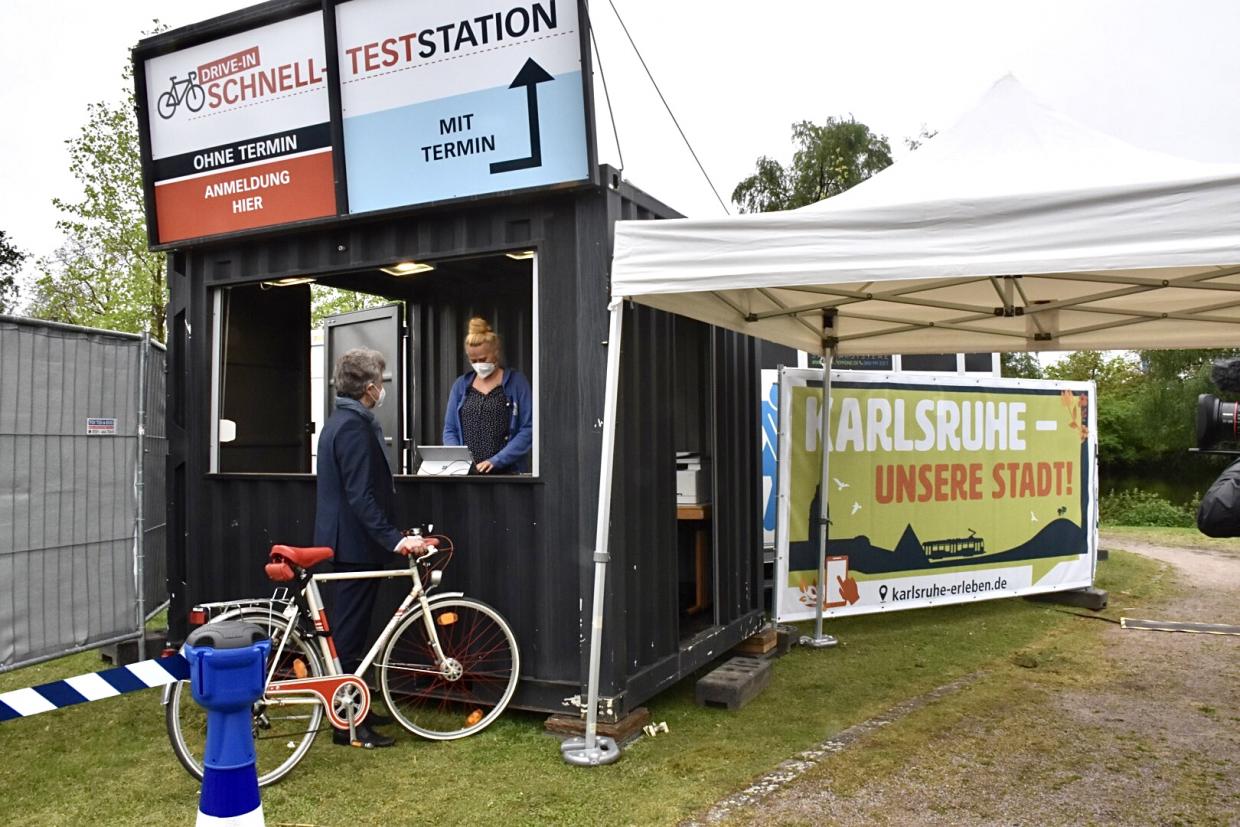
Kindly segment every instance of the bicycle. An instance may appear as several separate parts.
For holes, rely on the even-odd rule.
[[[494,722],[510,702],[520,674],[517,642],[506,620],[493,608],[458,591],[427,596],[439,584],[453,550],[449,538],[428,535],[424,555],[409,558],[409,569],[310,574],[307,569],[332,557],[332,549],[272,546],[266,571],[275,582],[296,582],[296,594],[280,588],[271,598],[202,604],[191,611],[191,623],[240,620],[257,624],[269,632],[272,642],[265,693],[252,710],[260,787],[280,780],[305,756],[319,731],[325,714],[333,726],[350,731],[350,740],[357,744],[354,728],[368,716],[372,693],[363,675],[375,663],[384,700],[391,715],[406,729],[430,740],[452,740],[475,734]],[[411,577],[411,588],[355,672],[347,675],[340,667],[318,583],[334,580]],[[201,757],[206,738],[206,713],[193,702],[188,680],[167,686],[163,699],[168,734],[178,760],[194,778],[202,778]]]
[[[190,112],[199,112],[205,103],[206,97],[202,86],[197,83],[197,71],[189,71],[186,80],[178,80],[176,76],[171,76],[171,88],[160,95],[157,101],[157,111],[161,118],[169,119],[173,116],[180,105],[184,102]]]

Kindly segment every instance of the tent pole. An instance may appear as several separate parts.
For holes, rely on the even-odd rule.
[[[606,384],[595,549],[594,555],[595,569],[587,692],[585,738],[569,738],[561,744],[562,757],[567,763],[579,766],[594,766],[613,763],[622,755],[613,737],[597,736],[597,722],[606,576],[607,564],[610,560],[609,539],[620,368],[623,309],[623,299],[616,298],[611,305],[610,333],[607,344]]]
[[[819,561],[817,583],[814,636],[801,636],[799,644],[815,648],[827,648],[837,646],[838,640],[833,636],[823,634],[823,605],[826,599],[826,562],[828,542],[829,489],[830,475],[829,424],[831,408],[831,371],[836,349],[833,326],[835,314],[824,314],[824,342],[822,352],[823,376],[823,393],[821,401],[818,444],[821,451],[821,467],[819,493]]]

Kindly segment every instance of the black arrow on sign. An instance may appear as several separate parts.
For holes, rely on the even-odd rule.
[[[531,58],[527,60],[510,85],[510,89],[526,86],[530,137],[530,155],[524,158],[491,163],[490,168],[491,174],[513,171],[541,166],[541,140],[538,108],[537,85],[555,79]]]

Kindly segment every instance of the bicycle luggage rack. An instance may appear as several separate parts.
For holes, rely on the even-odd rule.
[[[259,610],[270,613],[274,617],[281,617],[288,606],[294,602],[288,588],[277,588],[270,598],[255,598],[198,604],[189,612],[190,625],[201,625],[211,622],[217,612],[230,612],[240,610]]]

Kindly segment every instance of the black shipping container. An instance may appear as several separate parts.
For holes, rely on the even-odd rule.
[[[395,288],[383,281],[383,294],[403,301],[409,345],[399,356],[412,397],[406,426],[410,435],[427,441],[440,425],[451,381],[464,367],[460,343],[470,313],[500,317],[521,371],[538,376],[538,472],[535,476],[396,478],[401,520],[408,525],[430,523],[453,538],[458,550],[442,586],[485,599],[510,619],[520,644],[523,676],[514,705],[549,712],[565,711],[563,699],[583,692],[586,674],[604,387],[612,231],[615,220],[673,218],[674,211],[621,181],[615,170],[602,167],[602,184],[210,242],[169,254],[168,563],[172,636],[185,636],[187,610],[199,602],[271,593],[262,569],[270,543],[310,544],[313,532],[316,482],[308,464],[309,382],[309,288],[262,288],[262,282],[309,275],[336,286],[378,291],[377,268],[406,260],[438,262],[457,276]],[[601,690],[603,719],[619,717],[755,632],[762,621],[758,353],[753,339],[645,308],[626,310]],[[693,578],[693,528],[677,520],[674,452],[686,450],[704,456],[711,494],[706,609],[687,615],[686,580]],[[533,295],[503,301],[502,264],[490,274],[469,270],[476,257],[534,250]],[[214,409],[272,422],[274,436],[226,447],[212,466]],[[218,365],[228,364],[234,384],[227,399],[218,399]],[[225,306],[221,288],[237,288]],[[228,324],[216,317],[227,306]]]

